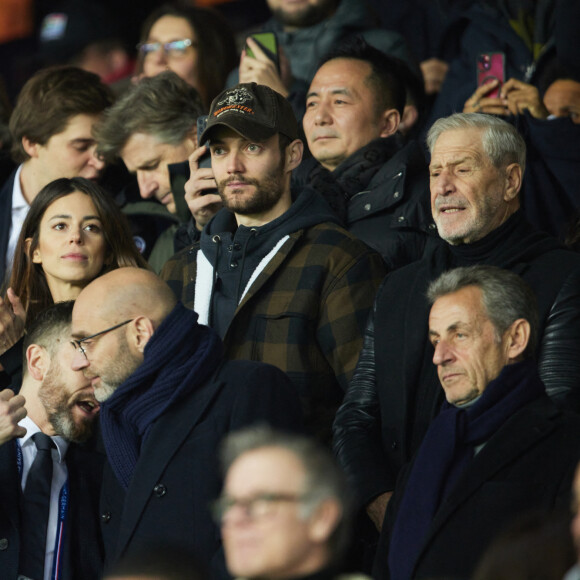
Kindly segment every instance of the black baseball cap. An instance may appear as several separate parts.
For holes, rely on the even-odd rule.
[[[263,141],[278,133],[285,135],[292,140],[298,139],[298,125],[290,103],[281,95],[267,86],[254,83],[243,83],[225,90],[214,99],[211,105],[207,125],[200,138],[199,143],[205,143],[216,126],[225,126],[235,131],[244,137],[254,141]]]

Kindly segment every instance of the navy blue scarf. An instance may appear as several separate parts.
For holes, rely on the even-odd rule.
[[[139,456],[141,446],[154,422],[171,406],[185,397],[205,382],[222,360],[222,345],[218,336],[211,328],[197,324],[197,314],[179,303],[155,331],[144,350],[144,361],[126,381],[101,406],[101,419],[102,433],[109,461],[118,480],[127,490]]]
[[[529,360],[523,362],[507,365],[496,379],[490,382],[481,397],[471,406],[464,410],[444,402],[440,413],[431,424],[418,451],[408,479],[391,535],[388,559],[391,580],[408,580],[411,576],[417,559],[437,510],[458,479],[466,465],[473,457],[475,446],[485,443],[511,416],[528,403],[545,393],[545,388],[537,373],[535,361]]]

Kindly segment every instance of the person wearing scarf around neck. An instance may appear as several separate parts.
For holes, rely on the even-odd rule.
[[[430,577],[469,578],[490,540],[515,516],[533,508],[547,512],[557,506],[567,504],[574,468],[580,455],[580,417],[559,411],[546,394],[533,357],[538,330],[536,298],[530,287],[516,274],[491,266],[472,266],[449,270],[430,284],[427,294],[431,306],[428,334],[434,350],[433,359],[445,397],[439,414],[431,424],[412,462],[404,468],[388,506],[372,577],[396,580]]]
[[[198,315],[179,303],[168,286],[152,272],[143,269],[123,268],[88,285],[78,297],[73,312],[72,338],[77,351],[72,366],[90,379],[101,408],[102,437],[108,460],[104,475],[101,499],[101,528],[104,539],[106,568],[150,543],[162,543],[185,549],[211,570],[212,578],[227,578],[218,531],[212,520],[209,504],[219,493],[221,485],[215,452],[222,438],[228,431],[257,423],[267,423],[284,430],[301,430],[301,407],[296,390],[285,374],[270,365],[246,361],[224,361],[221,340],[213,330],[197,322]]]

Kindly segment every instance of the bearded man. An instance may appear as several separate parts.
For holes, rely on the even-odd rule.
[[[224,91],[212,103],[207,127],[200,139],[209,142],[213,170],[198,169],[197,161],[206,148],[197,149],[191,157],[191,177],[186,187],[194,198],[210,185],[217,188],[224,206],[203,230],[200,242],[183,250],[167,263],[161,274],[184,304],[199,314],[200,322],[214,328],[223,340],[227,358],[267,362],[285,371],[297,387],[303,403],[306,425],[321,438],[329,438],[333,416],[355,368],[362,342],[365,319],[385,271],[379,255],[338,225],[338,219],[324,200],[313,190],[305,190],[293,199],[290,188],[291,173],[302,161],[303,143],[298,138],[298,126],[288,101],[267,86],[248,82]]]
[[[89,443],[99,409],[90,380],[70,368],[75,351],[70,342],[72,302],[56,304],[42,313],[26,335],[24,346],[23,382],[18,395],[7,389],[0,393],[0,482],[2,493],[0,504],[0,567],[3,577],[45,579],[56,577],[71,580],[75,578],[100,579],[104,553],[100,537],[98,504],[104,455],[95,452]],[[42,496],[37,486],[38,479],[48,479],[45,502],[38,498]],[[43,453],[48,460],[47,472],[41,469]],[[35,519],[44,506],[45,510],[40,519]]]

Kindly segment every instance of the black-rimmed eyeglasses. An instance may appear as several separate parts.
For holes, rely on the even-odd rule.
[[[133,321],[135,319],[128,319],[118,324],[106,329],[89,336],[82,339],[76,340],[75,339],[71,340],[71,343],[75,349],[83,354],[86,359],[87,357],[86,350],[83,344],[90,340],[105,334],[109,332],[119,328]]]

